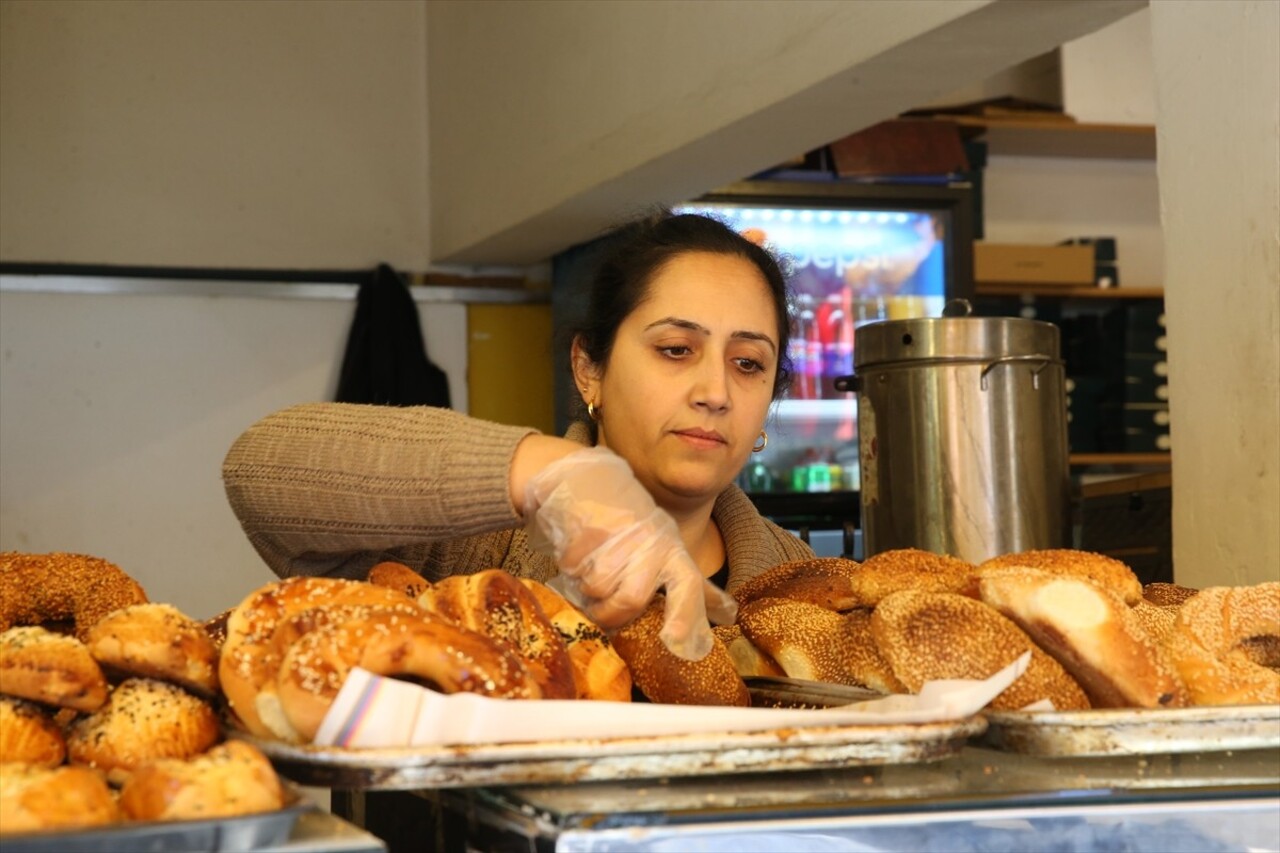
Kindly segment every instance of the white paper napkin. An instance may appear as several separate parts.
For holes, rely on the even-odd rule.
[[[416,685],[383,677],[358,668],[350,673],[318,731],[314,742],[319,745],[361,748],[527,742],[675,735],[714,732],[744,732],[793,727],[939,722],[971,717],[1022,675],[1031,660],[1029,651],[986,680],[947,680],[926,683],[918,695],[894,695],[851,705],[811,710],[713,707],[569,700],[509,700],[488,698],[469,693],[441,694]]]

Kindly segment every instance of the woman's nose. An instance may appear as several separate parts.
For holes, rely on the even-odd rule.
[[[728,408],[730,404],[728,375],[726,367],[721,359],[706,359],[700,367],[693,393],[693,401],[696,406],[704,407],[712,411],[720,411]]]

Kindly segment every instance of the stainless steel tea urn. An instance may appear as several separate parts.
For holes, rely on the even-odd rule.
[[[878,322],[859,327],[855,334],[854,375],[837,381],[837,387],[856,392],[861,470],[862,521],[865,556],[906,546],[948,554],[976,563],[997,555],[1029,549],[1068,547],[1070,539],[1068,453],[1063,363],[1059,355],[1059,330],[1054,324],[1017,318],[968,316],[968,303],[950,302],[941,317]]]

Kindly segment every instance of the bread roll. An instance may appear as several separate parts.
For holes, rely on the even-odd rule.
[[[431,585],[417,600],[420,605],[468,629],[487,636],[508,648],[520,657],[538,682],[544,699],[572,699],[577,693],[573,668],[564,640],[542,610],[533,593],[514,576],[500,569],[491,569],[469,575],[451,576]]]
[[[838,558],[816,558],[780,564],[745,582],[734,591],[734,597],[741,606],[762,598],[775,598],[799,601],[838,611],[847,610],[857,605],[852,588],[852,580],[859,567],[855,561]]]
[[[109,561],[93,556],[60,552],[42,554],[0,552],[0,632],[11,627],[74,619],[75,634],[82,640],[98,620],[118,608],[148,601],[145,592],[133,578]]]
[[[550,587],[532,579],[522,578],[522,582],[534,596],[539,606],[563,639],[572,665],[576,696],[580,699],[631,702],[632,681],[630,670],[612,645],[607,635],[580,611]]]
[[[37,626],[14,627],[0,634],[0,693],[45,704],[87,712],[97,710],[106,701],[108,688],[105,676],[85,645],[74,637],[54,633]]]
[[[660,634],[663,624],[665,597],[659,594],[637,619],[620,629],[613,637],[614,646],[630,669],[634,683],[649,700],[656,703],[701,705],[750,706],[750,695],[723,643],[713,635],[713,646],[709,654],[700,661],[689,661],[672,654],[661,641]]]
[[[853,591],[859,607],[873,607],[890,594],[904,590],[946,592],[976,596],[976,582],[973,565],[957,558],[911,548],[881,552],[864,560],[852,579]]]
[[[1132,611],[1118,595],[1089,580],[1043,570],[1013,567],[984,570],[980,577],[981,599],[1018,624],[1039,646],[1061,664],[1083,688],[1095,708],[1145,707],[1181,707],[1187,704],[1187,693],[1165,653],[1150,639]]]
[[[113,671],[127,675],[165,680],[209,698],[218,694],[217,650],[211,637],[198,623],[169,604],[147,603],[129,606],[115,611],[90,628],[85,640],[90,652],[99,663]]]
[[[1268,582],[1248,587],[1213,587],[1202,590],[1180,607],[1169,646],[1171,657],[1194,702],[1203,705],[1280,704],[1280,673],[1266,665],[1276,645],[1280,645],[1280,582]]]
[[[52,767],[62,764],[66,755],[66,744],[60,728],[38,705],[22,700],[0,695],[0,763],[15,762]]]
[[[1007,666],[1029,650],[1032,656],[1026,672],[988,704],[995,710],[1017,710],[1048,698],[1057,710],[1077,710],[1091,707],[1087,696],[1061,665],[1038,648],[1017,625],[980,601],[952,593],[906,591],[887,596],[874,610],[869,623],[881,654],[888,660],[896,677],[913,693],[918,693],[925,682],[942,679],[985,679]]]
[[[156,761],[136,771],[123,786],[120,797],[120,807],[128,819],[139,821],[195,820],[235,816],[279,810],[284,804],[284,793],[278,777],[268,759],[255,747],[241,740],[230,740],[188,760],[166,759]]]
[[[1135,605],[1143,596],[1143,587],[1134,572],[1123,562],[1098,553],[1068,549],[1043,549],[1026,551],[1003,555],[986,561],[978,566],[977,574],[982,575],[986,570],[1020,566],[1037,569],[1058,575],[1089,580],[1118,596],[1129,606]]]
[[[102,709],[72,724],[66,737],[70,761],[89,765],[104,772],[112,782],[123,782],[132,771],[152,761],[163,758],[188,758],[205,751],[219,740],[219,724],[216,714],[208,703],[172,684],[151,679],[131,678],[117,686]]]
[[[0,836],[24,833],[73,830],[112,824],[120,818],[115,799],[100,773],[82,766],[66,766],[51,768],[30,764],[0,763]]]
[[[739,624],[712,627],[713,633],[725,646],[738,674],[743,677],[785,677],[786,673],[775,660],[752,643],[743,633]]]

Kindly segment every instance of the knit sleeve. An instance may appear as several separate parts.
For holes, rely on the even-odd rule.
[[[535,430],[498,424],[431,407],[390,407],[312,402],[274,413],[248,429],[232,446],[223,463],[222,476],[230,505],[253,546],[277,575],[308,574],[350,575],[343,563],[362,554],[395,551],[404,547],[455,539],[517,527],[521,521],[509,497],[509,470],[516,445]]]

